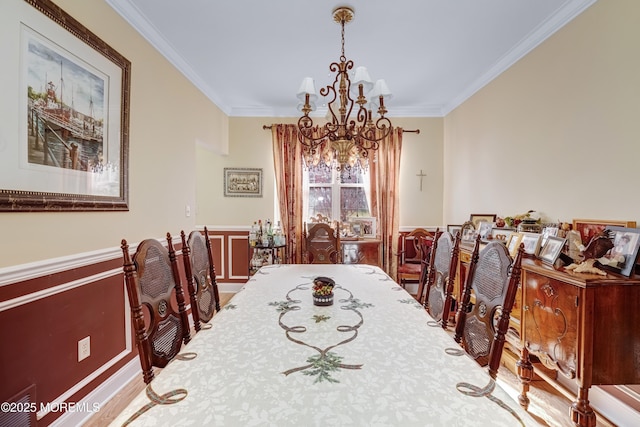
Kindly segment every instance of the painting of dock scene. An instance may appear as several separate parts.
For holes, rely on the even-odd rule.
[[[128,167],[129,115],[131,62],[75,19],[49,0],[28,0],[16,3],[16,13],[4,18],[12,24],[0,26],[0,40],[9,42],[0,44],[0,50],[4,61],[11,65],[0,85],[5,96],[0,97],[0,108],[7,122],[16,124],[0,131],[0,211],[128,211]],[[10,49],[2,46],[19,46]]]
[[[28,98],[28,163],[89,172],[102,172],[110,166],[104,162],[104,130],[105,80],[81,65],[58,53],[34,38],[28,40],[27,63],[27,83],[26,94]]]

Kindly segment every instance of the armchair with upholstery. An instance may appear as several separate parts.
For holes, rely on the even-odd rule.
[[[398,265],[396,275],[398,282],[402,287],[406,287],[406,283],[418,283],[420,278],[423,262],[428,262],[434,237],[432,233],[422,228],[417,228],[407,234],[401,234],[398,250]]]

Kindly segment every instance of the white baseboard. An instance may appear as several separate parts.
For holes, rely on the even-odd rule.
[[[623,402],[617,399],[613,396],[597,386],[593,386],[589,391],[589,400],[591,405],[594,409],[616,425],[621,426],[640,426],[640,413]]]
[[[135,357],[113,375],[77,403],[77,407],[84,408],[101,408],[128,384],[131,380],[138,379],[142,382],[140,359]],[[73,425],[80,426],[89,420],[96,412],[71,412],[67,411],[50,425],[53,427],[60,427]]]
[[[219,292],[224,293],[237,293],[244,285],[244,283],[218,283],[218,288]]]

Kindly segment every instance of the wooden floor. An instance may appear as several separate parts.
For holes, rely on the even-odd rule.
[[[574,427],[569,418],[569,408],[572,402],[544,381],[534,381],[528,394],[530,401],[529,413],[543,426],[558,427]],[[100,411],[91,418],[83,426],[88,427],[102,427],[109,424],[145,386],[141,376],[135,378],[128,384],[113,398],[103,406]],[[507,369],[502,367],[498,375],[498,382],[514,399],[516,405],[520,387],[518,378]],[[612,427],[613,425],[599,416],[597,422],[597,427]],[[233,294],[221,294],[221,306],[229,301]]]

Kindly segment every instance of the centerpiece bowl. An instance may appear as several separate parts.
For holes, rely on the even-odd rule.
[[[313,289],[312,293],[314,305],[319,306],[329,306],[333,304],[334,295],[333,293],[333,289],[335,285],[335,281],[331,278],[325,277],[320,276],[313,279]]]

